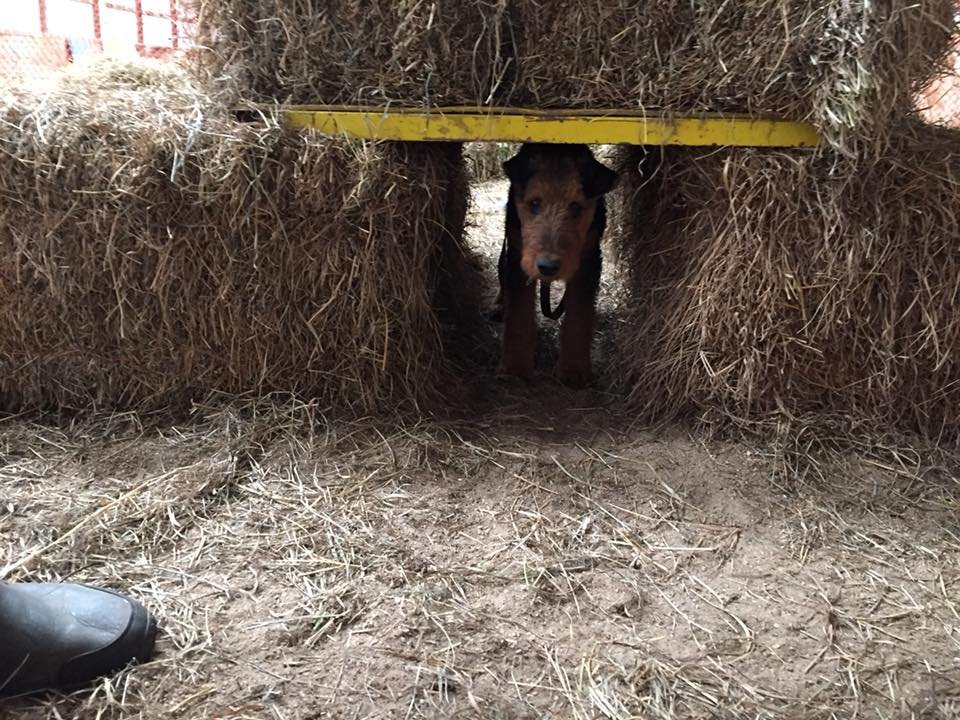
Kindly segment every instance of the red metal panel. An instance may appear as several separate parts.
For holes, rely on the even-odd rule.
[[[135,7],[131,7],[127,5],[114,2],[108,1],[103,3],[105,7],[110,9],[135,13],[142,17],[151,17],[161,19],[171,19],[171,16],[165,13],[157,12],[143,9],[141,0],[135,0]]]
[[[137,50],[142,53],[144,48],[144,28],[143,19],[144,13],[142,4],[142,0],[135,0],[136,25],[137,41]]]
[[[0,0],[0,15],[7,4],[24,4],[28,18],[36,22],[26,34],[0,33],[0,78],[42,78],[71,62],[103,49],[112,31],[120,45],[117,49],[123,51],[123,43],[131,50],[135,43],[141,54],[159,58],[171,57],[190,45],[192,14],[181,0],[63,0],[62,5],[55,0]],[[135,15],[136,29],[130,19]]]
[[[101,19],[101,13],[100,0],[89,0],[93,10],[94,38],[100,50],[103,51],[103,45]]]
[[[179,48],[179,29],[177,0],[170,0],[171,33],[171,38],[172,48],[176,50]]]
[[[48,31],[47,14],[46,0],[38,0],[38,5],[40,25],[40,30],[42,34],[47,34]]]

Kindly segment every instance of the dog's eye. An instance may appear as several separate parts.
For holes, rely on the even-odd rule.
[[[583,211],[584,208],[578,203],[572,203],[569,207],[570,214],[575,218],[579,217]]]
[[[529,202],[529,206],[530,212],[535,215],[539,214],[541,207],[541,201],[536,199]]]

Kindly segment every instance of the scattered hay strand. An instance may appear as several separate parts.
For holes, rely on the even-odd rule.
[[[552,418],[558,429],[544,432],[544,415],[523,417],[509,410],[464,423],[325,419],[323,406],[275,397],[199,408],[189,423],[145,427],[138,416],[85,416],[57,426],[12,420],[0,421],[0,477],[4,478],[0,562],[14,562],[37,546],[48,550],[10,576],[14,580],[74,580],[117,588],[145,602],[161,619],[160,652],[152,662],[102,680],[93,691],[4,704],[5,717],[206,718],[306,714],[475,718],[608,717],[749,717],[791,720],[798,717],[900,716],[906,706],[926,717],[950,717],[958,696],[955,627],[960,584],[956,461],[932,475],[923,462],[886,470],[859,456],[825,464],[824,475],[791,488],[771,484],[771,458],[758,458],[753,447],[626,429],[630,419],[601,408],[565,407]]]

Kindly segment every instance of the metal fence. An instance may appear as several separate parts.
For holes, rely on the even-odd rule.
[[[181,0],[2,0],[5,6],[0,13],[0,79],[11,81],[27,81],[46,78],[66,65],[93,54],[106,52],[116,56],[166,57],[190,47],[191,25]]]

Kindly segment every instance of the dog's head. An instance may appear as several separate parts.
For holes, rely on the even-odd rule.
[[[596,160],[586,145],[524,144],[517,155],[504,163],[504,170],[511,183],[510,202],[514,203],[520,220],[522,236],[522,253],[521,266],[529,278],[542,280],[569,280],[577,271],[589,239],[588,232],[594,219],[598,200],[615,186],[618,178],[616,173]]]

